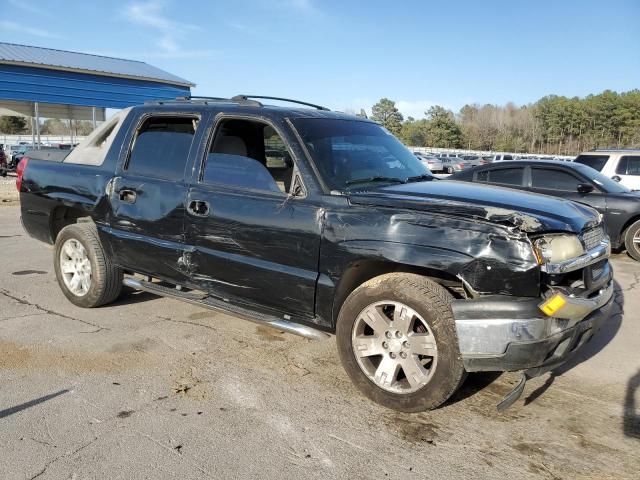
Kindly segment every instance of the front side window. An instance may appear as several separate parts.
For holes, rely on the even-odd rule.
[[[299,118],[292,121],[296,128],[324,181],[331,190],[341,191],[416,180],[428,180],[433,178],[427,167],[388,131],[376,123],[366,121],[318,118]]]
[[[582,183],[578,178],[566,172],[553,169],[545,169],[533,168],[531,171],[531,176],[532,188],[568,191],[577,191],[578,184]]]
[[[214,183],[275,193],[290,193],[294,170],[294,165],[290,152],[283,140],[273,127],[259,121],[240,119],[227,119],[220,122],[210,146],[205,162],[201,181],[205,183]]]
[[[131,174],[171,180],[183,179],[185,167],[187,162],[193,138],[197,125],[197,117],[181,117],[159,116],[146,119],[137,132],[130,152],[126,170]]]
[[[523,177],[523,168],[505,168],[503,169],[491,170],[489,173],[489,177],[488,182],[492,183],[508,185],[514,185],[521,186]]]

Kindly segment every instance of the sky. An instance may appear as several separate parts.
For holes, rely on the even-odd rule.
[[[281,96],[322,104],[339,111],[367,109],[383,96],[393,100],[404,115],[420,118],[428,107],[437,103],[457,112],[465,103],[527,104],[547,95],[583,96],[609,89],[621,92],[640,87],[640,0],[432,1],[325,0],[238,0],[226,1],[146,0],[94,1],[76,0],[0,0],[0,41],[105,55],[144,61],[198,84],[193,95],[230,96],[241,93]]]

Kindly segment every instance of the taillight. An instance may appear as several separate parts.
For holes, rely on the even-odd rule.
[[[17,176],[16,181],[16,187],[19,192],[21,189],[22,181],[24,172],[27,166],[28,161],[28,157],[23,157],[18,164],[16,168],[16,172]]]
[[[464,165],[465,167],[464,163],[460,163],[459,165],[458,163],[458,167],[461,169],[464,169]]]

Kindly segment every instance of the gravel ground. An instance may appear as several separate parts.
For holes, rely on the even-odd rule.
[[[339,363],[334,339],[316,343],[197,307],[143,293],[125,292],[116,304],[87,311],[69,304],[57,287],[51,262],[51,248],[29,238],[20,227],[18,207],[0,207],[0,479],[261,478],[381,478],[414,479],[433,478],[585,479],[638,478],[640,460],[640,358],[637,345],[640,329],[638,324],[640,269],[623,254],[614,258],[618,310],[604,330],[562,372],[530,381],[522,398],[509,411],[498,415],[494,406],[513,386],[516,375],[472,375],[452,401],[436,411],[412,415],[397,413],[374,405],[355,391]]]
[[[18,193],[16,189],[15,184],[16,179],[13,173],[9,173],[6,177],[0,177],[0,206],[16,205],[18,201]]]

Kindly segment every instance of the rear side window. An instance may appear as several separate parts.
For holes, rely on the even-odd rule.
[[[568,191],[576,191],[579,184],[582,183],[578,178],[566,172],[553,169],[544,169],[534,168],[531,170],[532,182],[532,188]]]
[[[586,165],[598,171],[602,171],[609,158],[609,155],[579,155],[574,161],[578,163]]]
[[[489,175],[488,182],[492,183],[508,185],[514,185],[521,186],[523,177],[523,168],[507,168],[505,169],[490,170]]]
[[[504,155],[503,160],[513,160],[513,157],[510,155]]]
[[[616,169],[616,173],[622,175],[627,175],[640,176],[640,156],[623,156],[620,160]]]
[[[191,117],[173,117],[163,116],[146,119],[138,131],[130,153],[127,165],[127,171],[132,174],[172,180],[183,179],[186,164],[197,124],[197,118]]]

